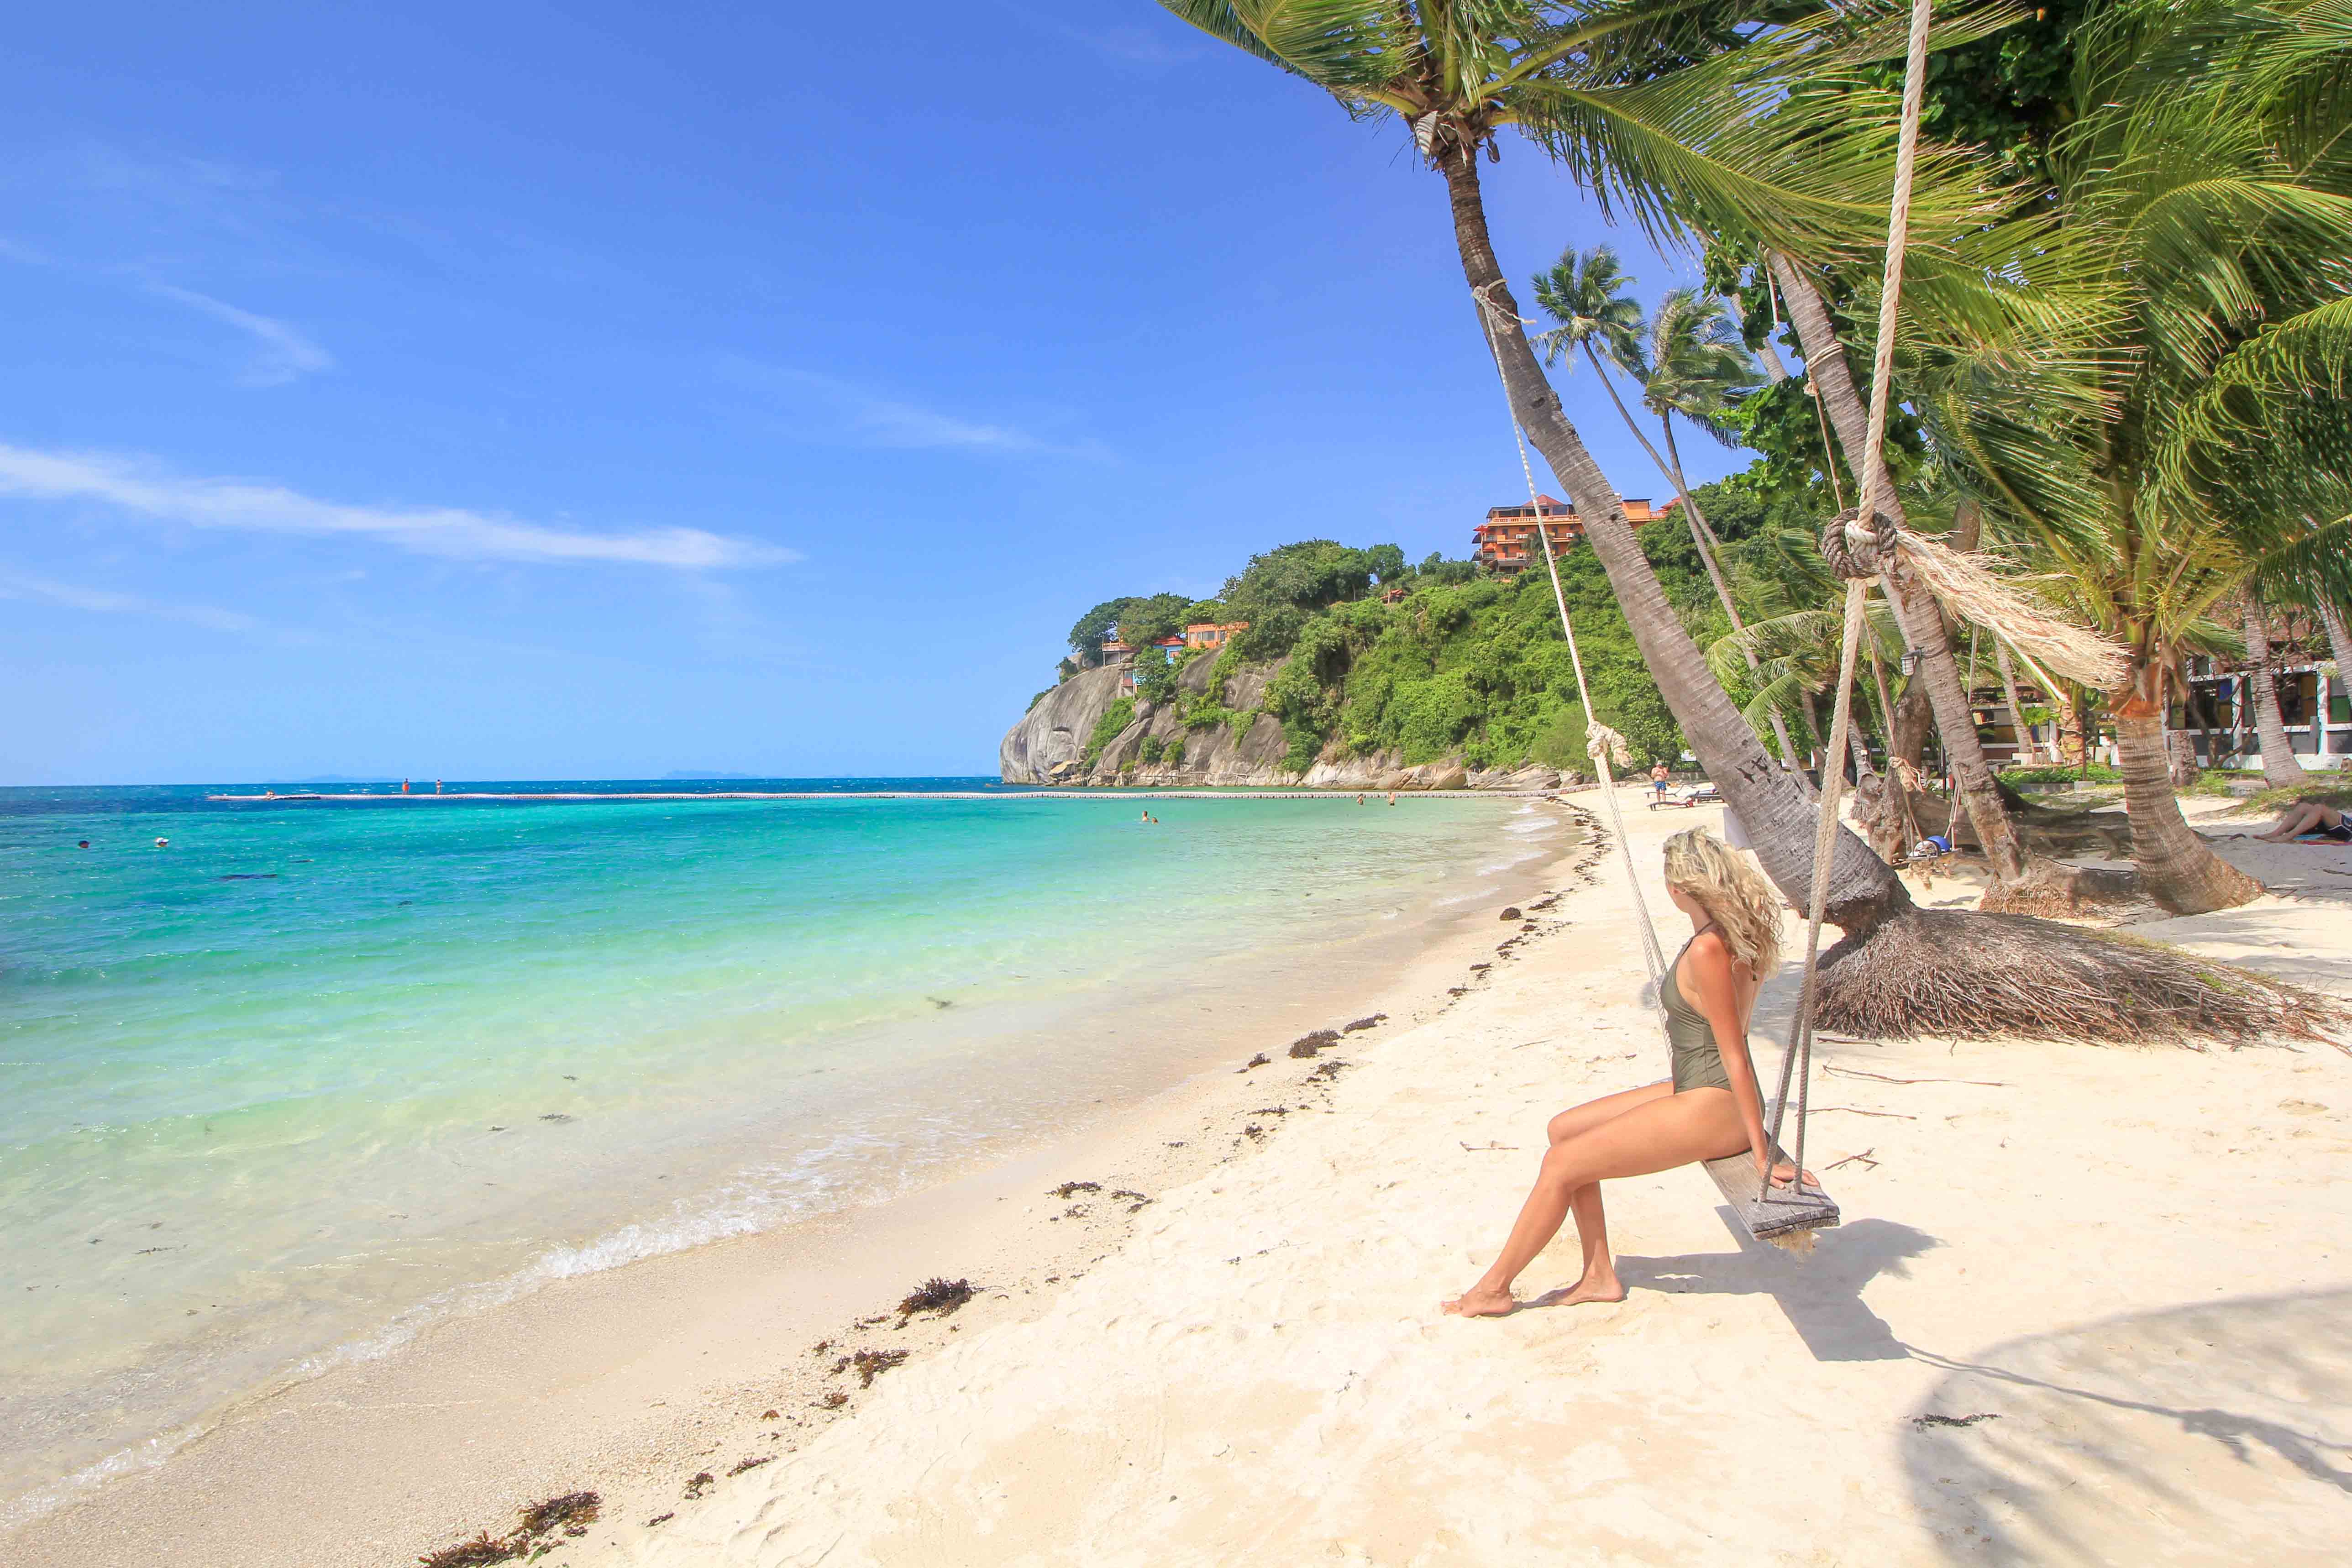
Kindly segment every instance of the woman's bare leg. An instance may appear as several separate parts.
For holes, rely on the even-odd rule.
[[[1633,1090],[1617,1092],[1578,1105],[1555,1115],[1548,1124],[1548,1145],[1556,1145],[1589,1131],[1642,1103],[1668,1095],[1672,1091],[1671,1082],[1662,1081]]]
[[[1570,1206],[1578,1231],[1582,1257],[1582,1271],[1577,1283],[1564,1293],[1550,1299],[1550,1304],[1562,1305],[1622,1301],[1626,1293],[1613,1269],[1613,1257],[1609,1245],[1603,1205],[1598,1181],[1577,1187],[1570,1196]]]
[[[1654,1098],[1550,1148],[1543,1157],[1538,1178],[1500,1254],[1479,1282],[1444,1308],[1458,1315],[1501,1315],[1515,1309],[1510,1288],[1519,1273],[1552,1240],[1580,1189],[1590,1189],[1590,1224],[1578,1213],[1585,1256],[1582,1283],[1616,1285],[1597,1183],[1601,1180],[1647,1174],[1738,1151],[1747,1144],[1733,1099],[1727,1090],[1705,1089]]]
[[[2326,825],[2329,811],[2324,807],[2307,802],[2299,802],[2288,808],[2283,814],[2277,826],[2269,833],[2261,836],[2268,841],[2284,841]]]

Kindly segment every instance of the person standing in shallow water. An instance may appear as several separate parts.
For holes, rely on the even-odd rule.
[[[1780,899],[1759,869],[1703,828],[1672,836],[1664,846],[1665,876],[1672,902],[1691,919],[1695,933],[1660,982],[1671,1047],[1671,1078],[1579,1105],[1552,1117],[1538,1178],[1499,1255],[1481,1281],[1442,1308],[1457,1316],[1499,1316],[1516,1310],[1514,1281],[1573,1213],[1582,1249],[1582,1272],[1577,1283],[1547,1304],[1622,1301],[1626,1293],[1614,1270],[1599,1183],[1748,1151],[1761,1177],[1770,1148],[1746,1035],[1758,987],[1778,961]],[[1781,1163],[1770,1174],[1783,1186],[1796,1173]]]

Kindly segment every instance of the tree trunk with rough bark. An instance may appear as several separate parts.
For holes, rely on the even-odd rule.
[[[2261,605],[2250,595],[2242,604],[2242,622],[2247,651],[2247,668],[2256,731],[2260,737],[2263,773],[2266,784],[2273,788],[2294,788],[2308,784],[2311,780],[2294,753],[2278,697],[2274,664],[2269,642],[2267,621]]]
[[[2337,666],[2337,683],[2352,682],[2352,632],[2348,632],[2343,613],[2332,601],[2323,596],[2318,600],[2318,612],[2329,642],[2333,657]]]
[[[2162,672],[2144,654],[2134,657],[2133,686],[2114,694],[2117,754],[2132,829],[2132,856],[2146,893],[2173,914],[2199,914],[2242,904],[2262,894],[2261,884],[2226,862],[2185,821],[2170,782],[2158,693]]]
[[[1940,609],[1931,593],[1902,580],[1900,572],[1890,574],[1893,605],[1919,662],[1919,672],[1962,806],[1998,883],[2015,882],[2025,874],[2025,855],[1982,749]],[[1855,385],[1824,298],[1811,279],[1778,253],[1769,253],[1769,264],[1780,283],[1806,355],[1808,371],[1842,445],[1855,463],[1867,445],[1868,411]],[[1905,521],[1890,475],[1880,475],[1878,489],[1891,516]]]
[[[1517,320],[1517,308],[1492,248],[1475,162],[1476,149],[1455,139],[1439,149],[1435,159],[1445,179],[1457,246],[1482,332],[1493,341],[1514,415],[1570,496],[1653,678],[1696,755],[1741,820],[1764,871],[1790,901],[1803,907],[1811,898],[1817,803],[1771,758],[1675,615],[1634,537],[1620,498],[1567,416]],[[1841,828],[1836,834],[1826,897],[1830,919],[1852,937],[1911,907],[1908,894],[1892,871],[1862,841]]]
[[[2169,780],[2176,792],[2192,788],[2199,780],[2200,769],[2193,741],[2186,730],[2168,727],[2165,732],[2169,770]]]
[[[2030,729],[2022,712],[2012,664],[2005,643],[1996,636],[1994,640],[1996,661],[2009,707],[2018,761],[2030,765],[2039,760]]]

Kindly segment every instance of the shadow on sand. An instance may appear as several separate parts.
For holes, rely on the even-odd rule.
[[[1914,1356],[1949,1374],[1898,1439],[1915,1501],[1949,1559],[1972,1564],[2339,1563],[2352,1536],[2352,1290],[2319,1293],[2231,1300],[2103,1321],[2074,1331],[2008,1342],[1962,1360],[1913,1346]]]
[[[1659,1257],[1617,1256],[1618,1275],[1630,1289],[1695,1294],[1772,1296],[1818,1362],[1902,1360],[1911,1354],[1861,1298],[1864,1289],[1883,1272],[1903,1277],[1907,1261],[1940,1245],[1937,1239],[1906,1225],[1872,1218],[1820,1233],[1813,1255],[1799,1260],[1749,1237],[1735,1222],[1728,1207],[1717,1210],[1739,1247],[1737,1252]]]

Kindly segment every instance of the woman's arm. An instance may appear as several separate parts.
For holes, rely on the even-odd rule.
[[[1678,974],[1690,1001],[1710,1024],[1759,1177],[1764,1174],[1771,1147],[1764,1125],[1760,1091],[1747,1042],[1746,1013],[1729,951],[1719,936],[1711,933],[1694,943]]]

